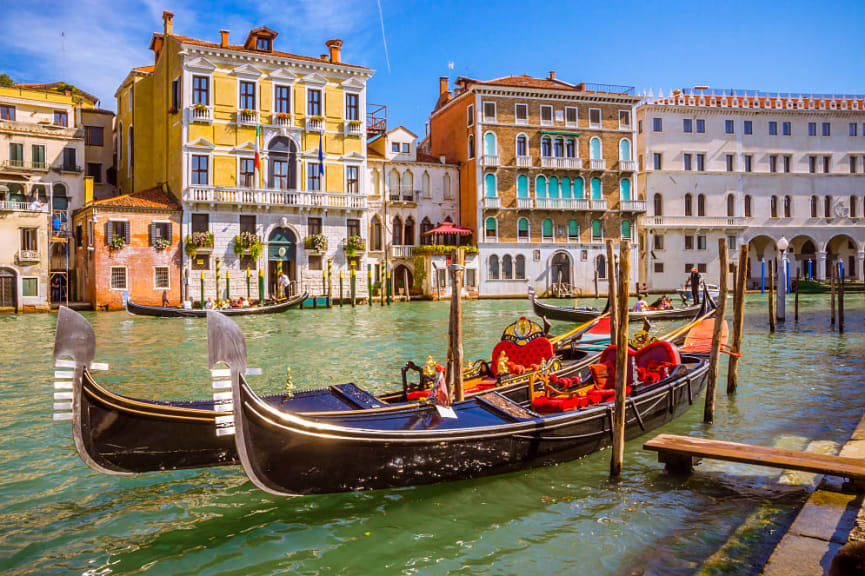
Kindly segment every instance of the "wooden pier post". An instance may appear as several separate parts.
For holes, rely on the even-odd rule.
[[[738,367],[739,355],[741,355],[741,350],[744,316],[744,310],[749,252],[749,244],[744,244],[740,246],[739,265],[737,272],[734,300],[734,313],[732,337],[732,348],[735,353],[730,355],[727,379],[727,394],[735,393],[737,387]]]
[[[796,288],[794,296],[794,321],[798,324],[799,312],[799,298],[800,276],[800,271],[801,270],[797,269],[796,284]]]
[[[356,270],[353,264],[350,269],[350,284],[351,304],[352,308],[356,306]]]
[[[598,273],[597,267],[595,267],[594,274],[594,285],[595,299],[599,299],[599,296]]]
[[[327,297],[326,304],[328,308],[332,307],[333,301],[332,295],[333,293],[332,287],[333,282],[332,273],[332,259],[328,257],[327,262]]]
[[[719,297],[717,305],[711,348],[709,370],[704,410],[704,423],[712,423],[714,417],[715,397],[719,368],[722,329],[725,322],[726,307],[728,291],[728,250],[726,237],[718,240],[721,274],[721,280],[719,284]]]
[[[371,272],[372,270],[372,266],[369,262],[367,265],[367,276],[368,298],[368,306],[372,306],[373,302],[372,289],[372,276]]]
[[[775,260],[773,259],[769,261],[769,294],[768,298],[769,314],[769,329],[770,333],[774,333],[776,328],[775,307]]]
[[[841,334],[844,330],[844,275],[843,266],[839,258],[838,267],[838,329]]]
[[[608,301],[610,308],[610,329],[610,342],[617,342],[617,332],[618,320],[616,312],[617,300],[616,272],[614,246],[613,240],[606,240],[607,264],[608,294]]]
[[[409,289],[410,291],[409,282],[409,277],[408,268],[404,266],[403,271],[404,280],[405,298],[405,302],[410,302],[410,298]]]
[[[830,299],[831,321],[831,325],[834,326],[836,319],[836,296],[835,273],[835,265],[829,265],[830,273],[829,271],[830,277],[829,279],[830,283]]]
[[[629,313],[628,306],[630,266],[630,240],[621,240],[619,247],[619,275],[616,285],[618,301],[614,303],[614,316],[618,316],[616,338],[616,366],[614,407],[612,419],[613,441],[610,469],[610,478],[620,478],[623,464],[625,433],[625,389],[627,385],[629,375],[628,356],[628,335]]]
[[[450,316],[448,336],[447,367],[446,371],[449,387],[452,392],[454,401],[460,401],[464,400],[462,367],[463,363],[462,330],[462,301],[460,297],[464,271],[464,249],[455,249],[452,255],[452,263],[447,267],[451,277],[452,293],[450,307]]]
[[[343,306],[344,294],[343,277],[343,272],[344,271],[340,270],[339,275],[339,306],[341,307]]]

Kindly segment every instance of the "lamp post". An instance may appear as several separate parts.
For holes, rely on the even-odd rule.
[[[778,295],[776,302],[776,316],[778,321],[785,321],[786,296],[787,290],[788,261],[787,256],[787,250],[789,243],[783,235],[777,242],[777,247],[780,252],[781,258],[780,265],[778,269],[777,287]]]
[[[765,293],[765,259],[761,257],[761,294]]]

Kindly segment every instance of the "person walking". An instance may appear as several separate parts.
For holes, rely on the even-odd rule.
[[[696,267],[693,267],[691,271],[690,277],[689,281],[691,290],[692,298],[692,302],[697,305],[700,301],[700,291],[702,278]]]

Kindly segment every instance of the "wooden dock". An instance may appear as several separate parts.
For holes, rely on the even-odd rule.
[[[644,449],[657,452],[659,460],[672,472],[691,472],[694,464],[703,458],[735,462],[753,465],[831,475],[845,478],[860,490],[865,489],[865,460],[854,458],[797,451],[778,448],[666,434],[660,434],[643,444]]]

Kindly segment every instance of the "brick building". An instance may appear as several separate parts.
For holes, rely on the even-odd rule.
[[[81,299],[89,302],[96,310],[123,308],[122,293],[127,289],[132,300],[142,304],[161,305],[164,291],[172,305],[180,305],[181,289],[180,269],[182,249],[181,234],[181,210],[176,201],[158,187],[142,191],[88,203],[73,214],[76,259],[79,263],[79,275],[82,285]]]
[[[635,180],[633,111],[639,100],[631,87],[563,82],[552,71],[548,77],[511,76],[485,81],[459,77],[452,96],[446,78],[440,78],[439,98],[430,117],[430,151],[433,156],[445,155],[447,163],[460,163],[460,218],[462,225],[475,228],[480,260],[479,292],[481,296],[524,296],[529,283],[540,293],[573,294],[593,292],[597,270],[601,292],[606,291],[605,238],[636,238],[637,215],[645,210],[645,200],[639,200]]]

